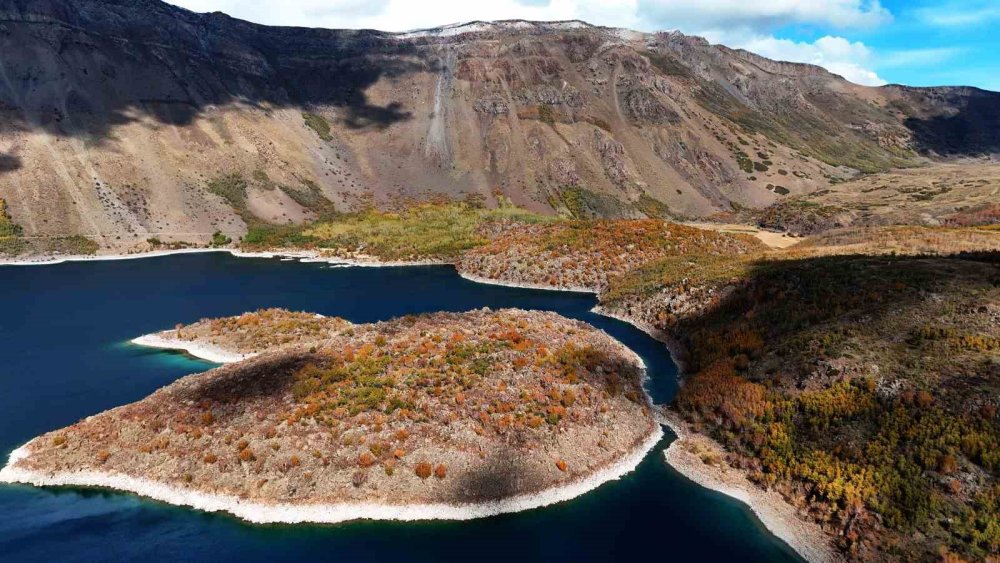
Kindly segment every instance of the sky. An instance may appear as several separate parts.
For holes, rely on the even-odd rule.
[[[1000,92],[1000,0],[485,0],[194,0],[166,0],[196,12],[223,11],[231,16],[261,24],[337,28],[366,28],[390,31],[405,31],[467,21],[507,19],[550,20],[581,19],[593,24],[647,31],[675,30],[705,37],[710,41],[755,52],[773,59],[817,64],[854,82],[867,85],[894,83],[922,86],[966,84]]]

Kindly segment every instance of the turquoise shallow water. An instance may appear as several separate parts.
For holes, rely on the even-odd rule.
[[[462,311],[485,306],[551,310],[601,327],[640,354],[650,369],[648,389],[656,402],[668,402],[677,390],[676,369],[663,346],[630,325],[589,312],[596,302],[591,295],[507,288],[467,282],[448,267],[371,268],[331,268],[323,264],[235,258],[226,254],[196,254],[135,260],[64,264],[39,267],[0,267],[0,455],[4,455],[34,436],[144,396],[183,375],[211,369],[212,365],[177,354],[128,345],[130,338],[185,322],[276,306],[341,316],[358,323],[382,320],[409,313],[440,310]],[[663,462],[662,451],[674,437],[669,434],[632,474],[576,499],[543,509],[467,522],[360,522],[331,526],[253,526],[224,515],[203,513],[109,491],[0,485],[0,561],[274,561],[297,560],[374,561],[600,561],[647,558],[683,561],[793,561],[798,559],[785,544],[768,533],[744,505],[688,481]]]

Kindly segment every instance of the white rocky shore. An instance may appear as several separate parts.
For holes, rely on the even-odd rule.
[[[86,255],[47,255],[22,258],[17,257],[0,259],[0,266],[39,266],[60,264],[70,262],[88,262],[129,260],[178,255],[210,253],[228,253],[235,257],[246,258],[280,258],[295,259],[309,263],[325,263],[341,266],[370,267],[390,267],[446,265],[451,263],[438,260],[381,261],[373,257],[359,255],[353,258],[325,256],[316,251],[292,249],[261,252],[252,252],[231,248],[185,248],[181,249],[148,251],[122,254],[117,253]]]
[[[226,512],[252,523],[337,523],[362,519],[407,521],[424,520],[467,520],[534,509],[573,499],[597,488],[602,484],[619,479],[633,471],[665,435],[659,425],[654,425],[654,431],[632,453],[605,468],[570,483],[532,494],[526,494],[489,502],[461,504],[421,504],[397,505],[366,503],[320,504],[275,504],[251,502],[235,497],[201,492],[125,475],[92,471],[45,473],[30,471],[17,467],[18,462],[28,456],[29,442],[11,453],[7,464],[0,472],[0,482],[29,484],[36,486],[71,486],[107,488],[134,493],[141,496],[179,506],[186,506],[209,512]]]
[[[161,349],[176,350],[184,351],[192,356],[215,363],[231,363],[255,357],[256,353],[236,353],[210,343],[190,341],[165,336],[161,333],[153,333],[132,339],[131,343],[141,346]]]
[[[724,461],[725,451],[722,446],[710,438],[687,428],[687,424],[671,412],[662,412],[658,420],[669,427],[678,436],[664,452],[665,461],[687,478],[704,487],[723,493],[749,506],[751,510],[773,534],[784,541],[802,557],[811,562],[836,562],[845,560],[833,546],[827,533],[822,530],[818,524],[799,515],[794,507],[775,491],[766,491],[748,480],[744,473],[731,467]]]
[[[515,288],[528,289],[537,289],[541,290],[596,294],[598,293],[595,289],[581,286],[559,286],[522,282],[517,282],[487,278],[457,270],[460,277],[478,283]]]

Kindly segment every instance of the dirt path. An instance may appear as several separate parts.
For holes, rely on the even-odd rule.
[[[764,230],[758,228],[750,225],[732,224],[727,224],[704,222],[686,222],[682,224],[698,228],[728,233],[738,233],[747,234],[756,237],[766,245],[772,248],[786,248],[798,243],[803,238],[790,235],[786,233]]]

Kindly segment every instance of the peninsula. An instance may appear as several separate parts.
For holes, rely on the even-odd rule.
[[[443,518],[462,519],[527,509],[572,498],[631,470],[663,436],[642,386],[644,367],[638,356],[603,332],[553,313],[485,309],[464,313],[437,313],[357,326],[344,320],[281,310],[266,310],[226,319],[207,320],[156,335],[164,347],[197,349],[201,346],[247,359],[179,380],[136,403],[116,408],[38,437],[16,451],[0,474],[4,481],[117,488],[172,503],[228,512],[255,522],[333,522],[362,518],[407,519]]]

